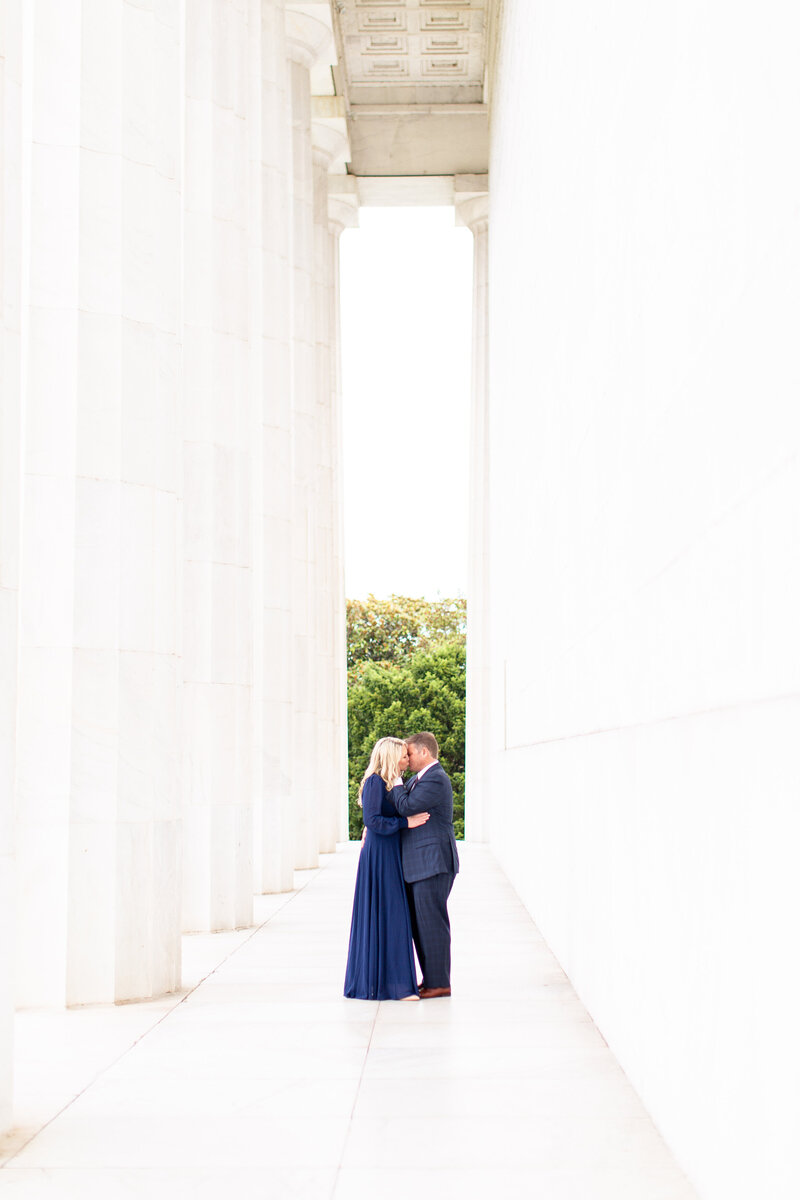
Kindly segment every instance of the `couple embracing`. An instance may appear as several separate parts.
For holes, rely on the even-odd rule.
[[[383,737],[375,745],[358,793],[366,829],[356,881],[344,993],[346,997],[373,1000],[417,1000],[450,995],[450,930],[447,903],[459,865],[453,826],[452,783],[438,760],[438,744],[433,734],[424,731],[405,740]],[[412,938],[423,975],[422,983],[417,984]],[[409,767],[416,774],[404,785],[402,773]]]

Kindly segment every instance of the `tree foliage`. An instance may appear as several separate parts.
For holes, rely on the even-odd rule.
[[[394,595],[385,601],[370,595],[366,601],[347,600],[347,664],[349,668],[366,661],[390,663],[402,661],[411,652],[430,649],[441,641],[456,638],[464,639],[466,630],[466,600],[460,597],[433,601]]]
[[[457,837],[463,837],[466,662],[465,630],[467,605],[463,599],[434,601],[395,596],[388,600],[348,601],[348,710],[350,837],[361,837],[361,811],[357,803],[358,788],[375,741],[384,736],[406,736],[422,730],[433,731],[440,745],[440,759],[452,780],[454,796],[454,823]]]

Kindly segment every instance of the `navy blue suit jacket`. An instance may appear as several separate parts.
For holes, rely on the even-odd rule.
[[[401,847],[404,879],[410,883],[442,873],[456,875],[460,869],[453,826],[453,799],[451,781],[439,762],[429,768],[416,784],[416,775],[406,785],[392,789],[391,798],[399,813],[405,817],[422,812],[430,812],[430,820],[418,828],[401,830]]]

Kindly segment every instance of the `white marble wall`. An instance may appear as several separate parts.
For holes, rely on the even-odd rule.
[[[2,303],[2,339],[0,343],[0,912],[6,915],[0,924],[0,1131],[11,1123],[13,1071],[13,1021],[14,897],[13,812],[16,712],[20,491],[20,463],[19,459],[21,404],[20,372],[21,232],[21,84],[22,14],[19,2],[7,3],[0,12],[0,262],[0,299]]]
[[[800,86],[795,60],[800,18],[785,5],[759,11],[703,0],[669,6],[550,6],[547,19],[524,0],[506,0],[503,51],[495,82],[492,159],[490,500],[492,727],[491,844],[672,1148],[706,1200],[788,1199],[800,1193],[797,1141],[800,1037],[795,1013],[798,813],[796,748],[800,729],[800,471],[800,367],[795,345],[800,311],[800,166],[793,152]]]
[[[252,441],[248,312],[249,287],[248,234],[250,162],[247,109],[254,96],[248,86],[248,10],[244,0],[212,0],[186,9],[186,73],[184,218],[183,399],[183,922],[186,930],[229,929],[249,925],[252,914],[252,635],[251,510],[250,456]]]
[[[24,31],[23,111],[30,121],[30,142],[22,152],[29,275],[22,313],[24,430],[16,849],[18,868],[17,994],[23,1004],[75,1003],[135,998],[174,988],[179,974],[179,939],[174,919],[177,899],[177,621],[175,612],[178,484],[177,379],[179,107],[173,81],[179,70],[178,3],[162,3],[157,14],[130,3],[38,3],[27,8]]]

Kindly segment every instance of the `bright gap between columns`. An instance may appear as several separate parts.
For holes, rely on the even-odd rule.
[[[472,235],[468,228],[456,227],[453,207],[430,208],[361,208],[358,228],[343,231],[340,242],[345,542],[345,588],[348,598],[397,594],[426,597],[465,595],[467,578],[468,472],[472,339]]]

